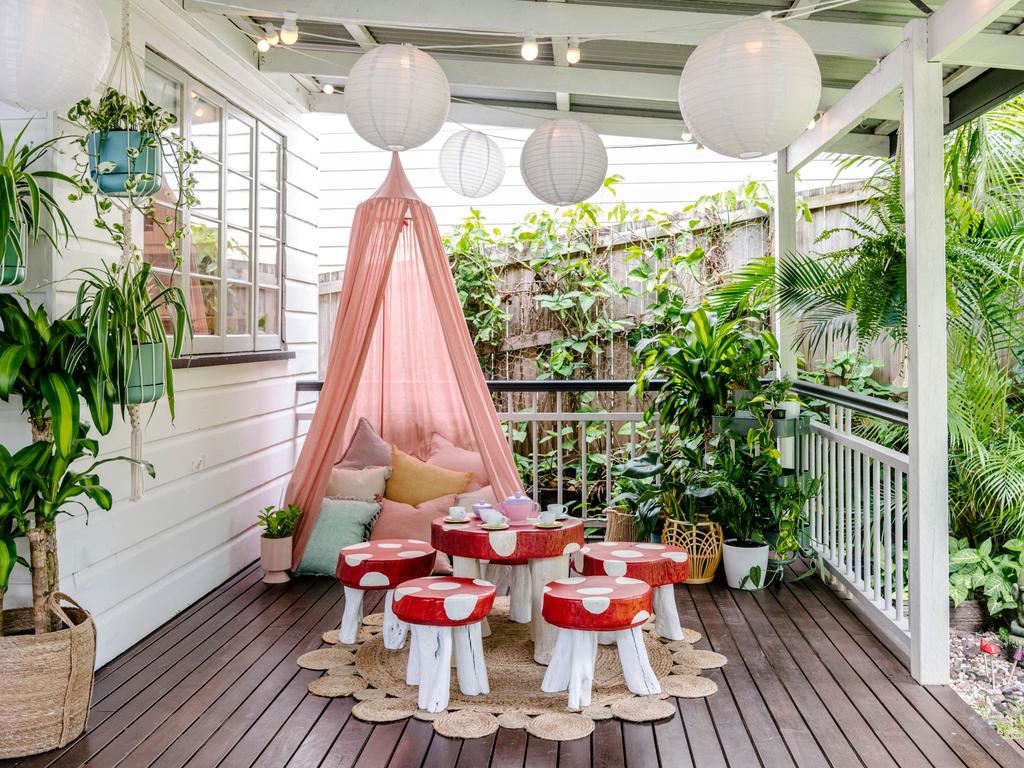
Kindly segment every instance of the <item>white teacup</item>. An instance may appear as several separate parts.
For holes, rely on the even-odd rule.
[[[490,525],[501,525],[508,522],[508,518],[495,508],[489,507],[481,510],[481,516],[484,523]]]
[[[453,520],[457,520],[461,521],[467,519],[467,512],[465,507],[459,506],[452,506],[448,508],[448,517]]]
[[[539,521],[541,524],[548,525],[555,523],[557,520],[557,514],[555,510],[549,508],[540,512],[539,513]]]
[[[567,507],[563,504],[549,504],[546,510],[555,514],[555,520],[567,517]]]

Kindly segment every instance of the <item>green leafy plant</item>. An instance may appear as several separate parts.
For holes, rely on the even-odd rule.
[[[949,565],[950,597],[954,607],[974,596],[976,590],[981,590],[984,595],[989,615],[997,618],[1003,611],[1016,609],[1017,605],[1013,595],[1013,587],[1017,584],[1024,566],[1024,539],[1013,539],[1005,543],[1001,551],[994,552],[992,539],[986,539],[977,547],[971,547],[967,539],[951,537],[949,543]]]
[[[73,319],[81,323],[101,370],[109,372],[108,384],[112,387],[114,401],[120,403],[123,411],[127,402],[127,392],[134,362],[133,348],[139,344],[160,343],[163,350],[168,405],[173,419],[174,413],[174,394],[171,358],[180,355],[186,333],[191,335],[191,325],[182,290],[175,285],[165,286],[147,262],[135,264],[110,264],[103,262],[100,268],[83,268],[76,273],[80,280],[75,307],[72,312]],[[167,344],[168,331],[171,338]]]
[[[21,301],[9,294],[0,294],[0,398],[7,402],[12,395],[20,396],[23,412],[28,416],[36,440],[52,440],[61,455],[68,455],[77,436],[80,419],[79,396],[86,401],[95,427],[103,435],[112,427],[112,393],[108,385],[110,372],[92,352],[84,323],[71,319],[50,320],[44,307]]]
[[[110,509],[113,500],[110,491],[101,484],[97,471],[103,465],[115,462],[131,462],[143,465],[151,477],[156,475],[152,465],[120,456],[98,459],[99,443],[89,438],[87,424],[76,424],[75,434],[67,451],[62,454],[53,443],[42,441],[35,442],[12,454],[4,446],[0,446],[0,531],[4,530],[13,537],[25,536],[29,542],[32,576],[34,626],[37,634],[51,630],[51,619],[45,605],[58,582],[58,565],[56,543],[56,524],[59,514],[69,514],[70,505],[79,505],[88,513],[85,501],[90,501],[102,510]]]
[[[291,537],[295,532],[303,510],[290,503],[286,508],[277,508],[272,505],[266,507],[258,516],[258,521],[264,530],[263,537],[271,539],[277,539]]]
[[[67,175],[40,167],[41,162],[48,153],[54,150],[62,138],[58,137],[35,143],[24,141],[25,133],[31,123],[29,121],[7,145],[0,130],[0,255],[6,249],[8,253],[15,255],[20,263],[24,263],[24,245],[35,243],[42,235],[58,252],[74,234],[73,226],[53,195],[46,187],[47,180],[67,183],[77,189],[76,182]]]
[[[187,142],[181,132],[176,130],[179,118],[152,101],[142,91],[138,103],[116,89],[108,87],[94,105],[91,98],[82,99],[68,111],[68,120],[82,128],[86,133],[75,140],[81,151],[77,159],[76,182],[81,191],[72,195],[72,199],[80,199],[87,194],[93,198],[96,212],[94,223],[109,236],[114,243],[124,247],[126,234],[123,222],[108,220],[107,216],[118,204],[117,200],[101,191],[90,173],[88,135],[120,131],[137,131],[140,135],[140,146],[128,148],[129,173],[125,185],[126,196],[123,205],[140,212],[164,234],[166,251],[176,259],[180,259],[181,242],[184,235],[182,210],[197,205],[199,201],[195,193],[197,181],[191,169],[202,157],[202,153]],[[154,174],[145,168],[136,168],[136,163],[146,150],[158,150],[163,169],[172,175],[173,183],[164,183],[155,195],[140,194],[154,179]],[[137,255],[137,246],[132,245],[132,252]],[[100,174],[108,169],[98,168]]]

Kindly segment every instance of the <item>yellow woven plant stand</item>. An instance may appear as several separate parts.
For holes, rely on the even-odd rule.
[[[723,530],[719,524],[705,520],[698,521],[695,525],[688,522],[670,519],[665,519],[662,537],[663,543],[684,548],[689,553],[690,577],[686,583],[693,584],[703,584],[711,582],[721,560],[724,540]]]

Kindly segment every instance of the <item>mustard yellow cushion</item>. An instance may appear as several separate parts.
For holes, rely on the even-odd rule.
[[[472,474],[468,472],[457,472],[426,463],[396,448],[392,448],[392,473],[386,484],[385,498],[404,504],[417,506],[426,501],[449,495],[460,494],[466,491],[472,479]]]

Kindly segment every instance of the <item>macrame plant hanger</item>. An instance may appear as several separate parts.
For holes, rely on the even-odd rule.
[[[144,82],[131,43],[130,16],[130,0],[122,0],[121,17],[121,42],[113,63],[106,87],[115,89],[135,104],[141,105]],[[127,405],[131,429],[131,457],[134,461],[131,465],[131,501],[140,501],[144,491],[144,469],[140,462],[143,457],[143,433],[139,405]],[[133,272],[139,268],[139,259],[133,238],[133,207],[130,202],[117,200],[116,205],[122,209],[122,250],[120,265],[121,270]]]

